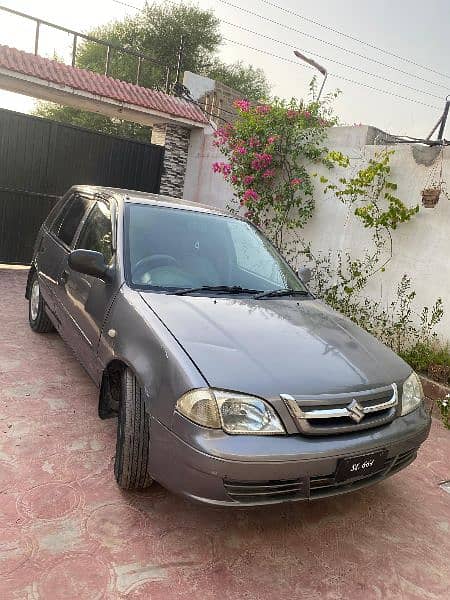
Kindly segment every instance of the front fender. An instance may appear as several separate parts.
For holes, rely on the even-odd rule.
[[[146,408],[151,415],[171,428],[174,407],[178,398],[189,389],[207,386],[206,381],[183,348],[138,293],[124,285],[118,293],[110,310],[102,331],[98,353],[99,362],[103,370],[112,360],[119,360],[131,368],[140,382],[145,394]]]

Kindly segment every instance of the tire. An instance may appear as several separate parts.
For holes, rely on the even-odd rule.
[[[148,473],[149,450],[150,442],[148,413],[146,413],[143,394],[142,390],[135,376],[131,370],[127,368],[122,373],[120,402],[118,418],[116,452],[114,470],[116,480],[121,489],[132,490],[143,489],[151,485],[152,480]]]
[[[48,333],[54,330],[54,327],[45,310],[45,303],[40,292],[39,281],[37,273],[35,271],[30,282],[29,303],[29,322],[31,329],[37,333]]]

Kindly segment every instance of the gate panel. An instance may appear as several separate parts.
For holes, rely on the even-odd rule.
[[[103,134],[41,118],[0,109],[0,262],[27,264],[31,260],[33,244],[39,228],[58,197],[64,194],[74,184],[99,185],[158,193],[161,177],[164,149],[160,146]]]

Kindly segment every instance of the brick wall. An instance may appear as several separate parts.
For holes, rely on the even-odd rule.
[[[222,83],[218,81],[214,81],[214,90],[205,93],[198,100],[199,103],[206,112],[211,114],[213,121],[215,116],[222,120],[232,122],[236,119],[237,113],[233,104],[235,100],[241,98],[242,94]]]
[[[232,122],[236,117],[237,113],[233,105],[234,100],[242,98],[242,94],[230,87],[218,81],[213,80],[207,77],[186,71],[184,74],[183,83],[189,90],[191,95],[218,125],[223,125],[224,121],[228,121]]]
[[[190,130],[182,127],[168,124],[153,125],[152,132],[151,142],[155,144],[165,146],[164,160],[160,188],[160,194],[175,197],[182,197],[183,192],[190,136]]]

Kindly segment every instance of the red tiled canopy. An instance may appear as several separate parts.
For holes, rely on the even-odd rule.
[[[126,82],[93,72],[63,64],[59,62],[2,45],[0,45],[0,68],[2,68],[57,84],[62,85],[129,104],[165,113],[169,116],[187,119],[204,124],[208,122],[207,118],[198,106],[183,99],[169,95],[165,93]]]

